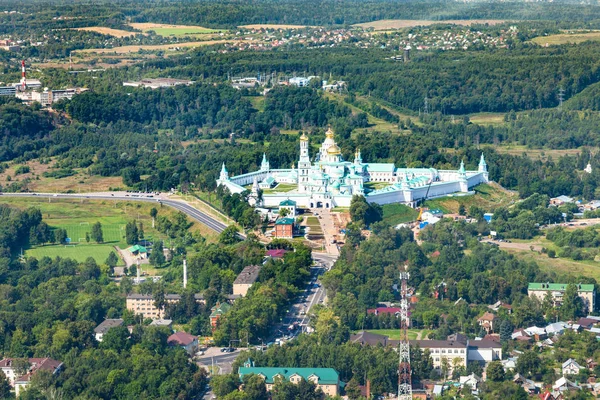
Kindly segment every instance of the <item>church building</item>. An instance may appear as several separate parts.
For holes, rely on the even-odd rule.
[[[244,186],[251,185],[251,201],[253,205],[272,208],[277,207],[285,200],[294,201],[298,207],[309,208],[349,207],[353,195],[364,195],[367,201],[379,204],[400,203],[415,207],[420,200],[457,193],[468,193],[471,188],[481,183],[488,182],[487,164],[482,153],[477,171],[466,171],[462,161],[458,170],[439,170],[432,168],[398,168],[392,163],[371,163],[363,162],[360,150],[356,150],[353,161],[345,161],[335,140],[333,131],[330,127],[326,132],[326,138],[312,160],[309,151],[309,137],[304,133],[300,138],[299,158],[297,168],[285,169],[272,169],[265,153],[260,170],[231,177],[223,163],[217,185],[225,185],[231,193],[240,193],[247,190]],[[277,185],[284,183],[289,189],[289,184],[297,185],[293,191],[277,192]],[[364,187],[369,182],[383,183],[372,189]],[[270,191],[259,196],[259,191],[266,189]]]

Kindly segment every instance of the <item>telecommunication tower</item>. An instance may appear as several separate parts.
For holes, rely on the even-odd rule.
[[[407,290],[409,276],[408,265],[405,265],[403,271],[401,270],[399,275],[401,286],[400,317],[401,319],[401,340],[399,346],[399,359],[398,382],[398,400],[412,400],[412,387],[411,376],[410,353],[410,343],[408,338],[409,316],[408,289]]]
[[[424,105],[423,110],[425,115],[428,115],[429,113],[429,102],[427,97],[425,97],[424,100]]]

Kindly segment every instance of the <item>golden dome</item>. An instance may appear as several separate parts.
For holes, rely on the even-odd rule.
[[[339,147],[335,144],[333,145],[327,149],[327,153],[331,155],[337,155],[341,154],[341,151]]]
[[[309,140],[307,135],[303,132],[300,138],[301,141],[307,141]]]
[[[334,133],[332,129],[331,130],[331,126],[329,126],[326,132],[326,137],[329,138],[333,139],[334,135]]]

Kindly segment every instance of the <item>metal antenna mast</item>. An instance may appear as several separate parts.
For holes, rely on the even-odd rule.
[[[408,338],[409,316],[408,289],[407,291],[408,280],[410,275],[407,271],[409,265],[404,265],[404,271],[400,271],[399,277],[401,285],[401,298],[400,307],[401,329],[401,340],[399,345],[398,400],[412,400],[412,387],[411,376],[410,353],[410,343]]]
[[[429,114],[429,108],[428,99],[429,98],[425,97],[424,102],[424,114],[427,115]]]

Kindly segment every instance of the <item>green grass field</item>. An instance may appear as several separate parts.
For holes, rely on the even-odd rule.
[[[95,259],[97,263],[104,263],[110,252],[114,252],[117,254],[116,250],[110,245],[98,244],[79,244],[70,246],[60,245],[42,246],[36,247],[26,250],[25,254],[30,257],[34,257],[39,259],[45,256],[52,258],[58,257],[75,259],[79,262],[84,262],[89,256]],[[121,259],[120,265],[124,265]]]
[[[387,336],[393,340],[400,340],[401,331],[398,329],[375,329],[373,330],[368,330],[368,332],[381,335]],[[409,340],[415,340],[419,337],[419,333],[421,334],[420,339],[426,339],[427,335],[433,331],[422,329],[424,330],[418,329],[409,329],[408,334]]]
[[[477,206],[487,211],[492,211],[496,208],[502,206],[508,206],[518,199],[518,195],[503,188],[496,184],[482,184],[473,188],[476,194],[464,196],[449,196],[435,199],[427,200],[424,205],[430,209],[439,209],[446,213],[457,213],[461,204],[465,206],[467,212],[471,206]]]
[[[531,41],[537,44],[542,46],[549,45],[560,45],[569,43],[574,44],[581,43],[587,41],[600,41],[600,32],[594,31],[596,32],[578,33],[567,33],[544,36],[540,36],[533,39]]]
[[[34,247],[26,250],[26,255],[38,257],[49,256],[71,257],[83,262],[87,257],[91,256],[99,263],[103,263],[114,246],[118,246],[122,249],[128,247],[124,237],[124,227],[128,221],[138,220],[143,223],[145,238],[165,240],[166,236],[152,228],[152,221],[149,214],[152,207],[157,207],[159,213],[172,217],[177,212],[169,207],[161,207],[154,204],[130,201],[89,200],[53,199],[49,200],[41,198],[17,198],[1,197],[0,203],[22,209],[33,207],[40,209],[44,221],[53,229],[64,228],[73,242],[83,241],[83,243],[69,247],[62,245]],[[97,222],[101,222],[105,244],[85,243],[85,232],[91,232],[91,225]],[[197,230],[200,224],[194,224],[191,230]]]
[[[71,239],[71,243],[84,243],[86,232],[91,232],[91,224],[84,222],[85,223],[73,224],[54,224],[54,227],[66,229],[68,237]],[[105,243],[119,243],[124,240],[125,232],[125,224],[116,224],[102,224],[103,237]]]
[[[272,189],[267,189],[263,190],[263,193],[267,193],[288,192],[298,189],[296,184],[289,184],[281,183]]]
[[[408,206],[401,204],[387,204],[382,206],[383,212],[383,221],[393,226],[403,223],[414,221],[418,215],[418,211]]]

